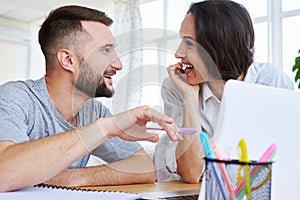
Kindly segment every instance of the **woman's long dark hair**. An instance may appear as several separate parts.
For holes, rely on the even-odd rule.
[[[249,67],[253,61],[254,47],[254,33],[252,21],[248,12],[243,6],[235,2],[227,0],[208,0],[201,2],[192,4],[188,12],[192,13],[195,21],[196,39],[197,41],[208,53],[217,66],[223,80],[236,79],[243,73],[245,75]],[[213,69],[208,68],[209,72],[211,69],[211,73],[214,74]]]

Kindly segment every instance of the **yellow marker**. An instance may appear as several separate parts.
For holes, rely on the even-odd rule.
[[[241,139],[238,145],[238,146],[240,150],[239,161],[244,162],[249,162],[248,157],[247,148],[246,143],[244,139]],[[251,192],[251,188],[249,172],[249,166],[246,164],[244,167],[245,178],[246,182],[246,188],[248,199],[248,200],[252,200]]]

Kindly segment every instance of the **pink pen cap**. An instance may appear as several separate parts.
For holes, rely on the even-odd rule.
[[[272,161],[273,158],[277,151],[277,145],[276,143],[272,143],[262,156],[260,157],[259,161],[261,162],[265,162]]]

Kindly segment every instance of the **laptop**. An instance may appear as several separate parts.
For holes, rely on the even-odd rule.
[[[153,200],[198,200],[199,196],[199,189],[192,189],[190,190],[184,190],[168,191],[156,192],[152,192],[140,193],[140,194],[142,197],[142,199]]]
[[[229,80],[225,85],[218,119],[214,135],[219,149],[223,157],[230,157],[233,159],[238,159],[238,144],[241,139],[245,139],[247,146],[249,160],[257,160],[273,142],[277,144],[277,152],[273,160],[272,168],[271,187],[271,200],[294,199],[299,199],[300,195],[300,170],[300,162],[297,157],[300,152],[300,92],[261,85],[242,82],[234,80]],[[191,198],[200,200],[205,199],[205,178],[202,183],[200,191],[195,190],[191,191],[155,192],[144,193],[145,198],[153,199],[186,199]]]
[[[249,160],[257,160],[270,145],[275,142],[277,145],[277,152],[273,160],[272,168],[271,187],[271,197],[273,200],[292,199],[299,199],[300,195],[300,162],[298,156],[300,152],[300,92],[260,85],[247,83],[235,80],[231,80],[226,83],[223,94],[219,117],[215,131],[215,138],[219,149],[223,157],[238,158],[238,142],[243,138],[246,142]]]

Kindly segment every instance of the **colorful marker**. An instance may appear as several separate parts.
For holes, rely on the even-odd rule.
[[[227,172],[225,168],[224,163],[221,163],[220,161],[219,166],[220,166],[223,177],[225,180],[228,190],[230,194],[229,199],[233,199],[235,194],[231,184],[231,182],[228,176]],[[222,157],[220,152],[213,138],[211,139],[213,144],[215,144],[214,147],[213,147],[216,159],[221,160],[222,160]]]
[[[206,157],[213,159],[215,159],[214,153],[207,135],[205,132],[201,132],[200,135],[200,140],[202,144]],[[224,200],[226,199],[226,195],[224,190],[220,179],[217,173],[213,163],[212,163],[211,167],[212,165],[213,172],[216,178],[217,183],[219,186],[222,196]]]
[[[244,139],[241,139],[238,145],[238,146],[240,150],[239,161],[242,162],[249,162],[248,157],[247,148],[246,143]],[[249,168],[248,164],[245,164],[244,169],[246,184],[246,188],[248,200],[252,200],[251,191],[250,179],[249,172]]]
[[[277,145],[276,143],[272,143],[264,153],[259,159],[258,161],[261,162],[270,162],[272,161],[274,157],[277,152]],[[245,187],[245,181],[242,181],[238,186],[235,191],[235,194],[239,197],[241,197],[246,191],[244,185]],[[252,181],[257,176],[259,171],[262,167],[263,166],[257,165],[250,171],[250,180]]]

